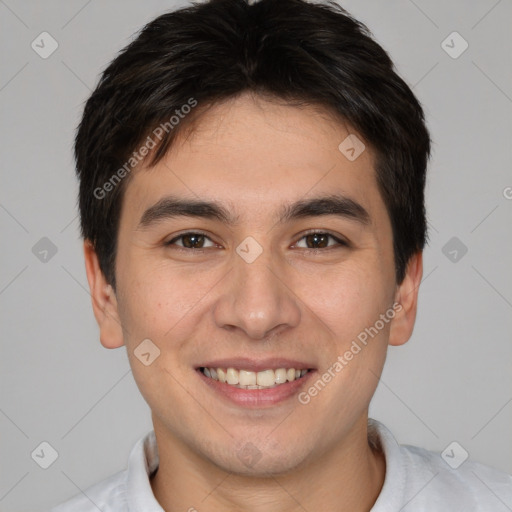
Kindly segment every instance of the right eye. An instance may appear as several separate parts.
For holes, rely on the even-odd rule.
[[[165,242],[165,246],[176,246],[182,250],[200,250],[205,248],[204,244],[206,240],[210,240],[211,244],[210,247],[215,246],[215,245],[205,234],[198,232],[186,232],[174,238],[167,242]],[[175,243],[181,239],[181,244]]]

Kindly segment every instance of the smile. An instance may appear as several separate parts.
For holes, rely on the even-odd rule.
[[[224,383],[236,388],[243,389],[270,389],[302,378],[308,373],[308,369],[283,368],[269,369],[257,372],[243,369],[227,368],[215,368],[199,367],[200,371],[208,378]]]

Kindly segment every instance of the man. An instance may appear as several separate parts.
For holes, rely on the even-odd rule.
[[[152,411],[154,430],[138,442],[131,453],[128,468],[53,510],[62,511],[317,511],[500,511],[512,506],[512,477],[469,460],[454,471],[435,453],[412,447],[399,447],[383,424],[368,419],[368,408],[384,364],[388,345],[401,345],[410,338],[414,326],[426,233],[424,188],[430,141],[420,104],[366,28],[334,4],[313,4],[298,0],[215,0],[157,17],[109,66],[87,104],[76,138],[75,153],[80,186],[79,202],[87,274],[102,345],[110,349],[125,346],[136,383]]]

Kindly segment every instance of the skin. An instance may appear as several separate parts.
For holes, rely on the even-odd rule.
[[[160,457],[160,468],[151,482],[155,496],[166,511],[183,511],[193,507],[201,512],[221,510],[265,512],[306,510],[369,511],[377,498],[386,475],[383,453],[371,450],[367,438],[368,407],[384,365],[388,345],[402,345],[412,335],[422,272],[421,252],[411,258],[404,281],[396,285],[390,220],[377,186],[372,152],[370,146],[352,163],[337,148],[352,130],[319,108],[286,106],[246,94],[207,110],[189,137],[179,137],[167,155],[155,167],[136,169],[127,184],[120,222],[116,267],[117,287],[115,294],[100,270],[92,244],[84,242],[86,268],[102,345],[108,348],[126,347],[136,383],[151,408]],[[305,406],[295,397],[269,407],[248,409],[228,402],[203,382],[194,368],[201,362],[226,357],[283,357],[307,361],[321,375],[347,350],[356,336],[398,302],[402,310]],[[240,219],[233,227],[211,219],[179,218],[164,220],[143,230],[137,227],[144,210],[169,193],[190,199],[217,200]],[[368,225],[331,215],[299,219],[276,225],[276,213],[283,204],[335,192],[346,195],[361,204],[371,216]],[[207,233],[205,252],[191,254],[163,245],[178,235],[195,229]],[[303,233],[313,228],[349,240],[348,248],[328,239],[329,248],[309,248]],[[144,366],[134,355],[135,348],[147,337],[162,351],[152,365]],[[234,250],[248,235],[257,240],[264,252],[248,265]],[[258,462],[249,468],[238,455],[249,440],[260,455]]]

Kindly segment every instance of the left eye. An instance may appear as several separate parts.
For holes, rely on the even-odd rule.
[[[306,240],[306,249],[319,249],[323,248],[332,247],[333,244],[329,245],[329,239],[333,240],[336,242],[334,245],[342,246],[346,246],[348,244],[340,239],[328,233],[320,232],[314,232],[304,235],[300,240]]]
[[[208,236],[201,233],[193,232],[189,232],[176,237],[165,244],[166,245],[176,245],[185,249],[202,249],[206,247],[211,247],[215,245]],[[339,246],[347,246],[348,244],[342,240],[328,233],[322,232],[314,232],[305,235],[298,240],[300,241],[305,240],[306,246],[300,248],[311,249],[321,249],[338,245]],[[329,244],[329,239],[336,242],[333,244]],[[205,245],[206,240],[210,242],[210,245]],[[176,241],[182,241],[178,245]]]

